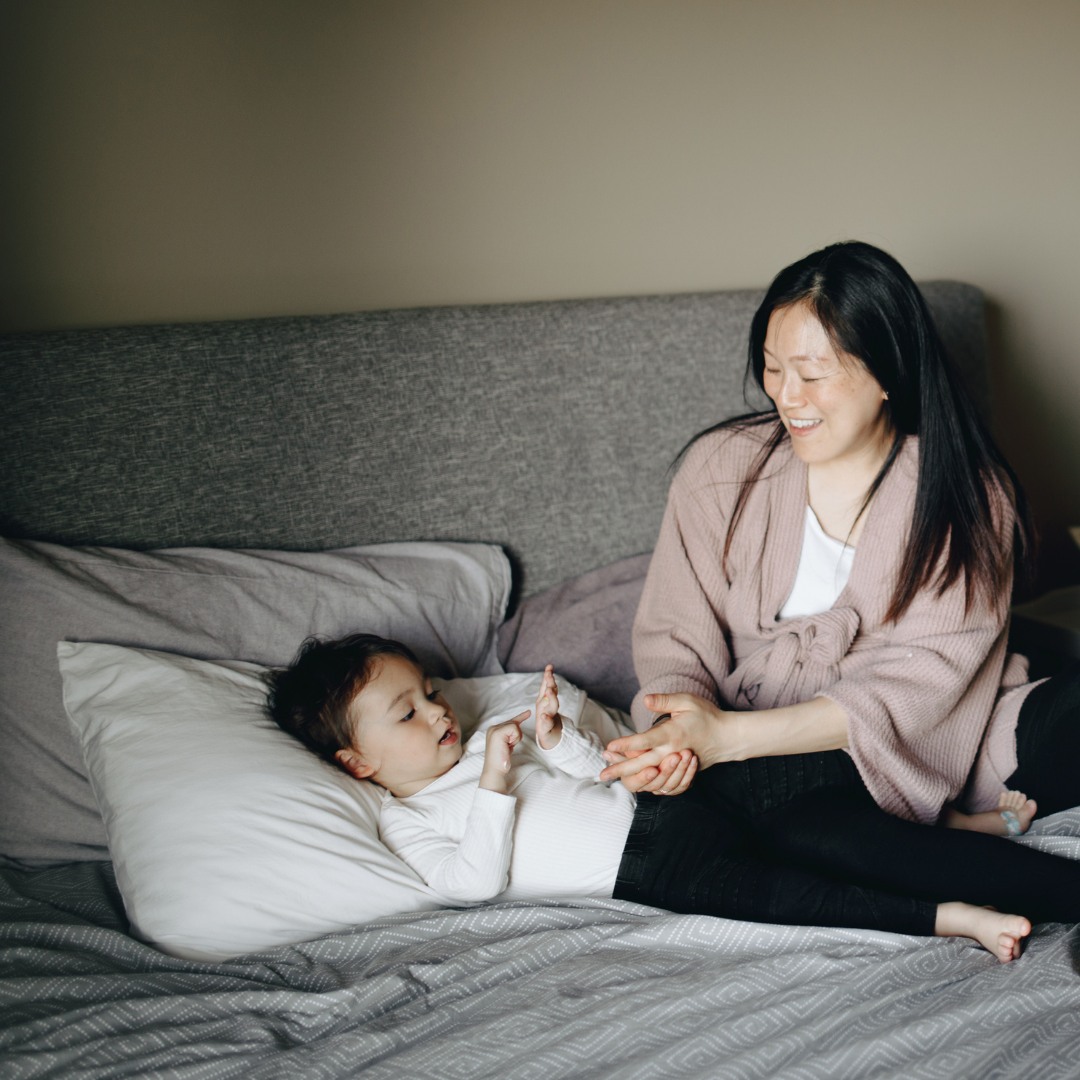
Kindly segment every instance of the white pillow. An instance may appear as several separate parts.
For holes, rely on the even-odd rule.
[[[171,954],[191,960],[216,961],[286,943],[302,941],[391,914],[439,907],[445,902],[377,840],[381,788],[355,780],[321,760],[276,726],[266,712],[265,668],[249,663],[201,661],[171,654],[99,644],[60,642],[57,647],[66,710],[81,746],[104,821],[119,886],[135,935]],[[441,683],[467,732],[494,716],[512,716],[534,705],[541,676],[516,674]],[[618,716],[589,701],[582,692],[560,681],[562,711],[609,739],[624,733]]]

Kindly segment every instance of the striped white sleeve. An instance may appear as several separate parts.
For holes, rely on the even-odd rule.
[[[511,856],[516,798],[477,787],[474,793],[463,838],[459,843],[435,831],[423,816],[400,804],[384,806],[379,831],[386,846],[418,873],[431,888],[449,900],[469,903],[489,900],[506,889]]]
[[[600,739],[593,732],[582,732],[568,717],[562,716],[562,733],[559,743],[551,750],[546,750],[536,741],[543,758],[574,778],[599,781],[599,773],[610,764],[602,756],[603,746]]]

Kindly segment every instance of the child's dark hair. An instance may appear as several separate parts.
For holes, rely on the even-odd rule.
[[[268,706],[271,716],[279,726],[327,761],[334,763],[336,751],[353,747],[353,730],[348,713],[352,701],[374,674],[376,660],[381,656],[399,656],[421,666],[413,652],[403,643],[370,634],[354,634],[338,640],[324,641],[313,637],[305,641],[292,664],[270,676],[271,691]]]

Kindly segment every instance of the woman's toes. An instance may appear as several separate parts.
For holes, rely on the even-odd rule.
[[[1026,832],[1035,816],[1037,809],[1036,801],[1028,799],[1022,805],[1014,809],[1013,812],[1015,814],[1020,833]]]
[[[1015,938],[1008,934],[1003,933],[998,936],[997,956],[1000,962],[1003,963],[1009,962],[1014,959],[1014,951],[1017,943]]]
[[[1018,959],[1022,950],[1023,939],[1031,933],[1031,924],[1028,919],[1021,916],[1007,917],[1010,924],[1003,935],[1011,940],[1010,959]]]
[[[1031,933],[1031,924],[1025,917],[1010,915],[998,915],[999,925],[996,953],[1000,962],[1005,963],[1020,958],[1023,939]]]
[[[999,797],[998,808],[1002,810],[1007,809],[1018,811],[1023,807],[1026,801],[1026,796],[1022,792],[1014,791],[1004,791]]]

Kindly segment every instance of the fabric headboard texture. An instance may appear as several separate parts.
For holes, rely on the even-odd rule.
[[[6,389],[0,401],[0,533],[13,538],[134,548],[205,546],[314,550],[399,540],[479,540],[503,545],[514,560],[525,597],[593,568],[652,548],[665,502],[669,463],[695,431],[744,410],[743,373],[749,324],[761,291],[412,310],[326,316],[0,336]],[[983,304],[980,290],[953,281],[922,285],[947,345],[981,407],[989,408]]]

